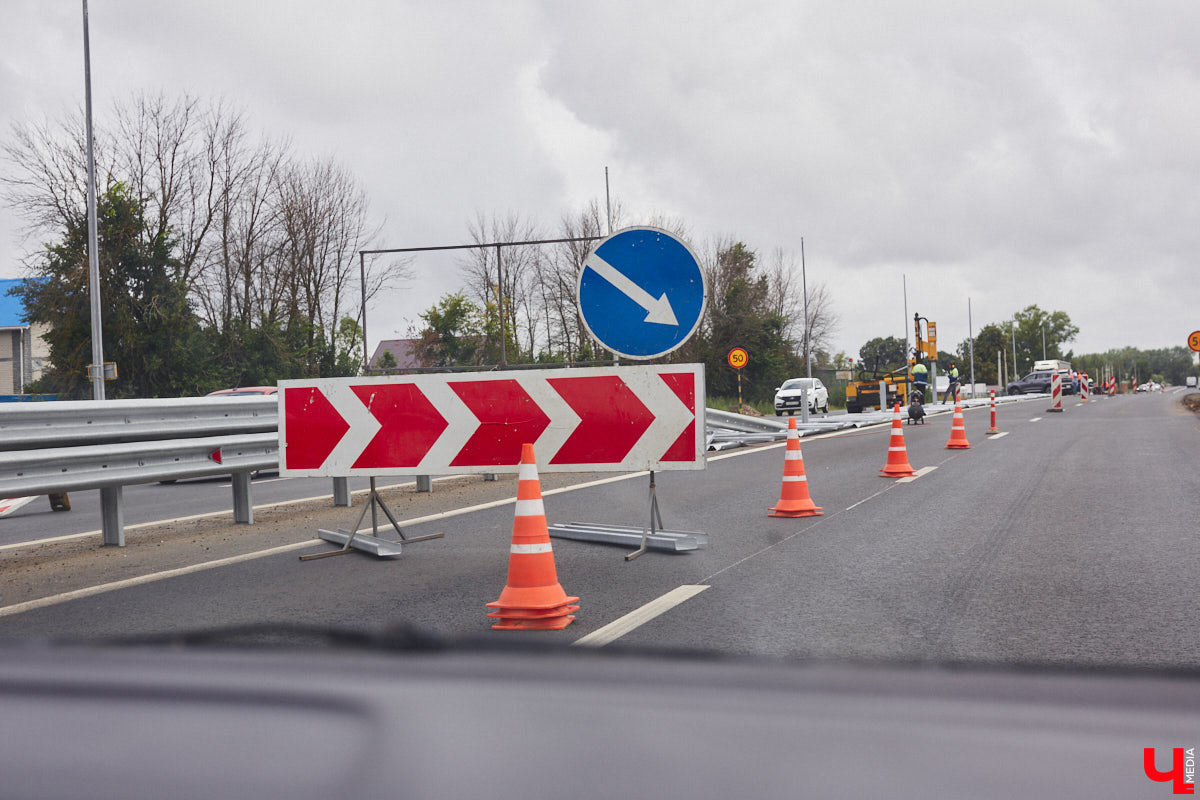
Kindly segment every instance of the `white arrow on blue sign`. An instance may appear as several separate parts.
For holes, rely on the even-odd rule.
[[[700,322],[707,296],[707,286],[699,262],[688,246],[668,232],[655,228],[639,227],[622,230],[601,241],[589,254],[580,273],[577,293],[579,310],[589,332],[604,347],[623,357],[642,360],[662,356],[678,348],[694,333]]]

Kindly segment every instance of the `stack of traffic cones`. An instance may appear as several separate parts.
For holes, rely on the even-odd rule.
[[[967,439],[965,432],[965,427],[962,410],[961,399],[956,395],[956,402],[954,411],[950,438],[946,445],[946,449],[967,449],[971,447]]]
[[[880,474],[885,477],[907,477],[916,475],[916,471],[911,467],[908,461],[900,412],[900,405],[898,401],[895,406],[887,460],[884,468],[880,470]]]
[[[789,421],[780,499],[776,506],[769,509],[768,516],[779,517],[803,517],[823,514],[823,509],[815,505],[810,497],[797,428],[794,417],[789,417]]]
[[[486,616],[500,620],[491,627],[500,630],[555,630],[564,628],[576,618],[571,613],[578,610],[579,597],[568,597],[558,580],[545,514],[532,444],[524,444],[519,469],[519,480],[507,582],[498,600],[486,606],[497,610]]]

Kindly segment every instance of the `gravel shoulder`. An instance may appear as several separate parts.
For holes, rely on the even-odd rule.
[[[165,523],[125,531],[126,547],[102,547],[99,535],[8,550],[0,554],[0,607],[109,583],[294,544],[312,542],[315,549],[326,546],[317,536],[317,529],[350,528],[362,508],[367,493],[354,494],[352,508],[333,507],[328,499],[293,503],[255,510],[253,525],[234,525],[231,514]],[[517,484],[516,475],[500,475],[497,481],[484,481],[479,475],[437,481],[434,493],[417,493],[412,486],[381,490],[380,494],[400,522],[494,501],[515,500]],[[541,475],[542,491],[613,477],[616,473],[561,473]],[[390,525],[380,534],[394,539]]]

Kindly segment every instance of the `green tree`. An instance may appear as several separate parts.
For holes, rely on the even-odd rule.
[[[1042,310],[1036,305],[1031,305],[1014,315],[1017,369],[1020,374],[1024,374],[1031,369],[1035,361],[1045,359],[1070,359],[1072,353],[1064,346],[1075,339],[1080,329],[1072,323],[1068,315],[1061,311],[1046,312]],[[1043,334],[1045,346],[1043,351]]]
[[[1087,372],[1092,378],[1114,373],[1120,380],[1143,382],[1152,378],[1170,384],[1183,384],[1188,375],[1196,375],[1196,366],[1192,363],[1191,353],[1187,348],[1178,346],[1153,350],[1142,350],[1130,347],[1113,349],[1101,354],[1083,354],[1072,359],[1073,367]]]
[[[118,379],[106,385],[106,397],[168,397],[196,394],[207,387],[205,342],[199,323],[191,307],[178,261],[172,256],[174,244],[164,229],[153,233],[145,222],[143,204],[115,182],[97,200],[98,244],[104,359],[117,363]],[[50,366],[34,390],[58,393],[68,398],[90,398],[91,328],[86,214],[71,215],[59,243],[48,245],[35,269],[36,277],[24,281],[15,291],[24,301],[28,321],[49,325]]]
[[[1000,353],[1011,370],[1010,347],[1007,328],[1003,328],[998,324],[987,324],[976,334],[974,342],[974,359],[976,380],[985,384],[1000,385],[1000,375],[997,371],[997,357]],[[970,340],[963,340],[956,351],[959,365],[970,365]]]
[[[347,316],[340,320],[335,336],[336,355],[334,368],[330,377],[350,377],[358,375],[363,365],[362,330],[354,318]]]
[[[802,361],[795,354],[785,335],[786,320],[772,308],[770,278],[758,269],[756,253],[742,242],[734,242],[718,249],[713,267],[710,271],[710,300],[706,335],[692,347],[705,362],[708,392],[716,396],[737,396],[738,374],[726,361],[728,352],[735,347],[745,348],[750,356],[747,365],[741,370],[743,398],[750,400],[765,400],[773,397],[774,391],[785,379],[805,373]]]
[[[485,343],[485,329],[489,328],[482,309],[461,292],[445,295],[434,305],[418,316],[425,322],[425,327],[419,331],[420,343],[417,348],[420,359],[427,366],[440,367],[477,364]],[[499,316],[494,314],[489,318],[498,340],[499,332]],[[498,362],[498,346],[496,352]]]
[[[907,363],[906,342],[893,336],[872,338],[859,349],[859,369],[863,370],[872,375],[877,372],[881,374],[903,368]]]
[[[397,368],[397,362],[391,351],[385,350],[378,360],[377,368],[385,371]]]

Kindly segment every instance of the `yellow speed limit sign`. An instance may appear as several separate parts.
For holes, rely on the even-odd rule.
[[[732,349],[729,353],[727,359],[730,366],[736,369],[741,369],[748,363],[748,354],[745,349],[738,347]]]
[[[1188,344],[1191,350],[1194,351],[1200,352],[1200,329],[1191,333],[1188,338]],[[732,353],[730,357],[732,358]]]

